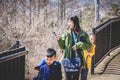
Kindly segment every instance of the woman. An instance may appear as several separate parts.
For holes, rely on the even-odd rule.
[[[91,44],[89,40],[88,34],[82,30],[81,29],[79,24],[79,20],[77,16],[73,16],[75,17],[71,17],[68,22],[68,24],[69,28],[65,31],[61,37],[60,36],[56,36],[57,41],[58,39],[58,44],[60,48],[61,49],[62,49],[64,53],[63,58],[69,58],[67,59],[73,58],[75,57],[75,53],[77,53],[82,62],[82,66],[86,66],[85,61],[83,57],[84,57],[83,52],[83,50],[86,50],[90,48],[91,46]],[[65,71],[66,76],[67,80],[79,80],[79,73],[80,69],[79,71],[71,72],[69,72]]]

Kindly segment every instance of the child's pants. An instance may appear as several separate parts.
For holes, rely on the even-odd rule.
[[[81,71],[81,75],[80,80],[87,80],[88,70],[87,70],[84,68],[82,68]]]

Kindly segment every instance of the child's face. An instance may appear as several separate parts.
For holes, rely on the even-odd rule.
[[[94,36],[92,35],[90,35],[90,42],[93,44],[95,40]]]
[[[47,65],[51,65],[55,60],[55,56],[51,56],[53,57],[46,57],[46,61]]]

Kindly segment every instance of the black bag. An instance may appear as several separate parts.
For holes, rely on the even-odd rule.
[[[81,61],[80,57],[76,57],[78,58],[70,58],[72,59],[64,58],[62,60],[62,64],[64,68],[65,72],[76,72],[80,70],[81,62]]]

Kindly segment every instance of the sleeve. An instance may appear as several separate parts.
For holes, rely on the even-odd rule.
[[[94,43],[91,48],[90,54],[91,58],[95,53],[95,47],[96,47]]]
[[[44,58],[39,62],[38,66],[35,67],[35,69],[40,70],[40,67],[45,64],[46,64],[45,58]]]
[[[89,41],[89,37],[86,32],[82,37],[80,37],[81,40],[80,41],[75,44],[78,50],[80,47],[80,49],[85,50],[89,49],[91,46],[90,39]],[[82,38],[83,39],[81,39],[81,38]]]
[[[45,64],[46,64],[45,58],[44,58],[39,62],[38,66],[40,67]]]
[[[65,49],[65,44],[66,32],[64,32],[61,37],[58,41],[58,46],[59,44],[60,49]]]
[[[36,70],[40,70],[40,67],[45,64],[46,64],[45,58],[43,59],[42,59],[36,67],[33,68]]]
[[[38,78],[39,80],[43,80],[43,74],[44,70],[43,72],[44,68],[45,67],[40,67],[40,72],[39,70]]]

